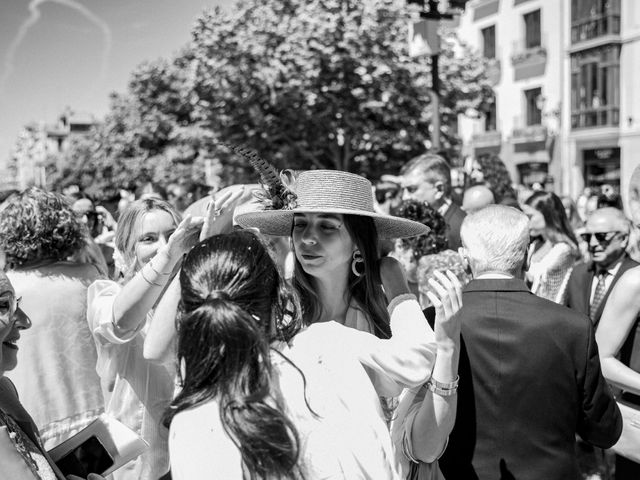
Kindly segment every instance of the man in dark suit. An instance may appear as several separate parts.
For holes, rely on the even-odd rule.
[[[593,325],[589,318],[531,293],[523,281],[529,242],[528,219],[523,213],[511,207],[491,205],[466,217],[462,227],[463,256],[475,278],[463,289],[463,306],[461,310],[461,334],[465,344],[465,355],[468,359],[468,372],[460,368],[459,409],[470,410],[463,420],[456,422],[447,448],[439,463],[446,479],[556,480],[577,479],[579,474],[575,452],[575,434],[579,433],[586,441],[606,449],[619,439],[622,426],[620,413],[601,372]]]
[[[614,285],[624,272],[639,265],[625,253],[629,237],[629,222],[622,211],[611,207],[595,210],[587,220],[583,237],[587,241],[592,261],[577,265],[573,270],[569,279],[567,287],[566,305],[579,312],[589,315],[596,327],[598,324],[608,297]]]
[[[414,158],[403,167],[401,172],[401,185],[403,189],[402,200],[412,200],[427,203],[442,215],[448,227],[447,236],[449,248],[455,250],[461,246],[460,235],[460,228],[466,214],[459,206],[452,201],[451,173],[450,166],[444,158],[435,154],[427,153]]]

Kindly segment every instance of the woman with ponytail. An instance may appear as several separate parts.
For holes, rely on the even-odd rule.
[[[427,381],[435,360],[435,338],[425,321],[418,303],[410,294],[400,266],[394,259],[386,258],[380,264],[381,280],[387,295],[393,298],[389,306],[393,336],[385,340],[329,320],[302,327],[299,303],[293,290],[288,289],[266,248],[256,234],[248,231],[211,237],[193,248],[184,261],[180,275],[180,303],[177,324],[177,355],[181,390],[168,411],[165,422],[170,426],[169,445],[173,480],[201,478],[242,479],[400,479],[401,475],[374,385],[402,385],[414,387]],[[443,277],[438,285],[438,320],[445,321],[459,309],[460,285]]]
[[[201,217],[181,219],[176,210],[167,202],[154,198],[141,199],[130,204],[120,217],[115,239],[116,251],[114,255],[121,278],[119,282],[99,280],[89,286],[87,318],[97,347],[98,359],[96,369],[100,375],[107,402],[106,411],[140,434],[149,445],[149,449],[137,459],[114,473],[115,480],[157,480],[169,471],[167,443],[168,430],[161,425],[163,413],[173,397],[176,372],[173,363],[151,363],[143,358],[143,346],[154,308],[183,255],[198,241],[198,233],[201,237],[215,232],[217,226],[225,224],[213,218],[225,218],[218,213],[233,199],[228,197],[216,203],[221,209],[210,208],[207,222]]]

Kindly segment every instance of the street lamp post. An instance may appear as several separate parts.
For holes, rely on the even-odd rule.
[[[432,147],[435,151],[439,150],[441,145],[440,138],[440,90],[439,67],[439,52],[437,51],[431,55],[431,73],[432,87],[430,91],[430,95],[432,106],[432,130],[431,137]],[[439,0],[427,0],[426,2],[428,9],[425,11],[425,0],[407,0],[407,4],[418,4],[421,8],[420,17],[429,20],[434,20],[438,22],[443,19],[452,19],[454,15],[448,11],[442,14],[439,9]],[[467,0],[447,0],[447,6],[454,9],[463,10]]]

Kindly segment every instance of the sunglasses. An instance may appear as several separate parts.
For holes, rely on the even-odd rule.
[[[600,245],[604,247],[608,246],[613,240],[617,234],[622,232],[598,232],[596,233],[585,233],[581,234],[582,239],[588,244],[590,244],[592,235]]]

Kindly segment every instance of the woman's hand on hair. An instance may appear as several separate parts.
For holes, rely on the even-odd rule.
[[[181,258],[183,254],[189,251],[198,240],[198,233],[202,228],[204,221],[204,217],[193,217],[190,215],[186,215],[168,239],[165,252],[169,258],[175,261]]]
[[[217,200],[213,199],[208,203],[204,222],[200,234],[201,241],[214,235],[228,233],[232,232],[233,222],[233,215],[235,208],[242,197],[244,193],[244,186],[236,191],[229,191],[222,195]]]
[[[436,313],[435,328],[435,333],[437,344],[449,343],[453,346],[459,343],[461,324],[460,317],[455,315],[462,306],[462,286],[460,282],[457,278],[451,271],[447,270],[446,275],[438,271],[434,271],[435,278],[428,279],[431,290],[426,293],[435,309]]]
[[[379,270],[382,283],[387,300],[389,301],[401,294],[411,293],[405,274],[404,270],[400,262],[394,258],[388,256],[380,259],[379,264]]]

